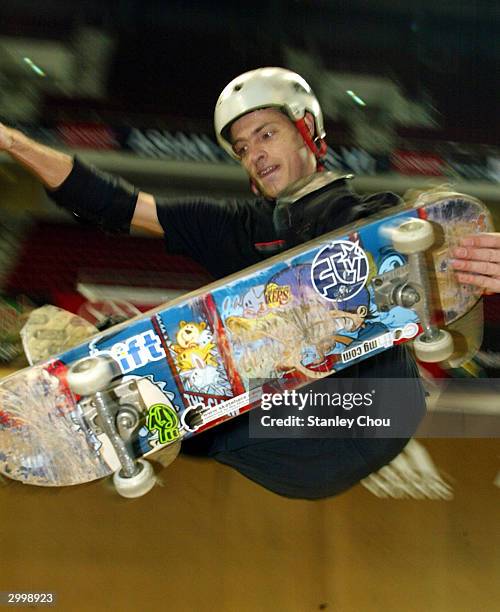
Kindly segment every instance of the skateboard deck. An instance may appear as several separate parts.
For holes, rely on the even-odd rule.
[[[32,485],[61,486],[83,483],[108,476],[120,467],[119,459],[99,421],[93,396],[79,396],[70,389],[67,379],[68,369],[79,359],[90,356],[111,359],[119,375],[108,393],[116,415],[125,415],[126,428],[119,432],[129,452],[136,457],[152,455],[165,445],[188,438],[253,408],[252,383],[256,378],[285,380],[288,388],[297,388],[418,336],[424,327],[417,309],[388,303],[388,289],[408,273],[408,257],[393,248],[392,231],[407,220],[428,219],[435,231],[434,245],[425,253],[430,279],[430,296],[433,319],[443,326],[454,324],[480,300],[480,291],[458,283],[448,261],[448,250],[462,235],[493,230],[488,210],[476,199],[459,194],[433,191],[407,203],[328,234],[205,287],[94,336],[79,345],[0,381],[0,472],[7,477]]]

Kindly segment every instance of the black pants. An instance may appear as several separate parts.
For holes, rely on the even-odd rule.
[[[308,439],[281,438],[277,439],[252,439],[249,434],[249,415],[245,414],[183,443],[183,452],[190,455],[209,456],[230,467],[275,493],[288,497],[308,499],[317,499],[336,495],[348,489],[370,474],[378,470],[399,454],[409,440],[408,436],[395,438],[364,438],[360,437]],[[425,397],[416,366],[404,347],[398,346],[334,375],[346,378],[406,378],[409,384],[398,394],[397,390],[387,398],[396,409],[400,406],[412,415],[411,422],[412,434],[425,413]]]

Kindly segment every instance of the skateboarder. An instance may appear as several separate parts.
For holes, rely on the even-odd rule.
[[[159,198],[136,189],[122,180],[87,167],[77,159],[43,146],[6,127],[0,128],[0,146],[42,181],[56,202],[79,217],[89,220],[109,231],[128,231],[131,225],[164,237],[168,252],[186,254],[202,263],[217,279],[262,260],[284,248],[273,223],[273,210],[276,197],[294,181],[318,171],[325,151],[323,119],[318,102],[302,77],[282,69],[266,68],[241,75],[225,88],[216,105],[215,124],[218,141],[248,172],[255,199],[216,201],[201,198],[175,199]],[[315,499],[340,493],[392,460],[406,444],[405,439],[253,439],[249,437],[247,414],[185,442],[183,451],[209,456],[236,469],[254,481],[279,494],[291,497]],[[341,177],[330,186],[330,198],[310,214],[314,236],[326,233],[381,207],[395,204],[399,199],[393,194],[385,193],[363,198],[353,192],[346,177]],[[393,393],[389,401],[407,405],[412,402],[415,413],[423,412],[424,400],[416,366],[403,345],[344,370],[340,375],[349,378],[406,378],[412,381],[414,393],[400,397]],[[500,253],[500,241],[493,235],[490,255]],[[494,289],[498,279],[493,274],[484,286]],[[483,250],[474,250],[482,266]]]

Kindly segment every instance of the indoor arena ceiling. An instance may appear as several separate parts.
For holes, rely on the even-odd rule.
[[[498,131],[497,110],[500,51],[499,11],[498,2],[487,0],[460,2],[452,0],[416,0],[400,3],[389,0],[307,0],[236,3],[224,0],[212,5],[187,1],[129,0],[72,2],[67,0],[44,0],[43,4],[25,0],[2,0],[0,11],[0,37],[50,40],[71,45],[79,28],[92,27],[106,33],[113,42],[105,86],[107,100],[123,109],[143,108],[145,112],[175,115],[181,110],[183,119],[204,122],[210,115],[218,92],[229,79],[244,70],[263,65],[287,65],[287,49],[304,53],[323,70],[334,73],[355,73],[389,78],[398,84],[409,99],[424,100],[437,109],[443,125],[450,128],[475,129],[489,136]]]

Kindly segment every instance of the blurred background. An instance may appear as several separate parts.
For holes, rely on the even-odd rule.
[[[326,121],[329,168],[355,173],[358,192],[397,191],[446,183],[487,203],[500,230],[500,123],[498,115],[500,60],[500,11],[497,1],[411,0],[401,3],[384,0],[255,0],[251,3],[132,0],[43,0],[2,0],[0,7],[0,120],[44,143],[77,154],[84,160],[127,178],[143,190],[166,195],[244,196],[249,192],[245,174],[216,144],[212,126],[213,106],[224,85],[241,72],[266,65],[287,67],[300,73],[311,84],[322,105]],[[313,504],[278,499],[220,466],[180,458],[171,488],[160,489],[134,504],[111,498],[99,484],[63,492],[26,490],[14,484],[1,489],[2,561],[11,568],[0,578],[0,588],[59,588],[62,609],[103,609],[115,602],[121,610],[137,610],[145,583],[152,606],[164,601],[160,583],[180,584],[185,597],[168,595],[177,610],[498,610],[498,490],[492,485],[498,466],[498,446],[494,440],[428,442],[455,485],[455,501],[377,500],[359,486],[340,499]],[[50,202],[41,187],[6,155],[0,153],[0,359],[5,373],[24,364],[18,333],[24,317],[34,306],[50,303],[94,319],[143,310],[207,283],[210,276],[194,261],[165,254],[162,242],[145,236],[111,237],[75,222]],[[485,300],[485,340],[480,361],[453,375],[497,375],[500,361],[500,300],[492,295]],[[74,599],[60,568],[73,564]],[[155,528],[143,542],[141,529],[153,516]],[[23,516],[23,533],[18,532],[13,518]],[[494,398],[485,412],[500,413]],[[89,595],[87,578],[100,587]],[[116,525],[127,534],[122,540],[114,530]],[[170,542],[169,553],[156,539]],[[122,587],[133,584],[132,594]]]

